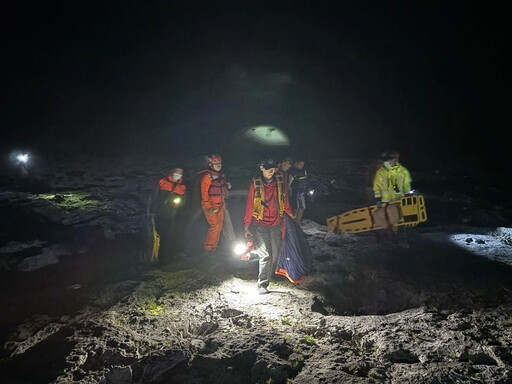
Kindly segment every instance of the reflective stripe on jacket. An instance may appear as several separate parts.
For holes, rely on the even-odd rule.
[[[374,178],[373,189],[375,198],[380,199],[384,202],[395,201],[401,199],[403,196],[411,191],[411,177],[409,172],[406,168],[399,164],[389,168],[382,167],[378,170]]]
[[[290,171],[290,194],[294,196],[300,195],[305,193],[307,185],[308,179],[308,175],[305,169],[300,170],[296,168],[292,168]]]

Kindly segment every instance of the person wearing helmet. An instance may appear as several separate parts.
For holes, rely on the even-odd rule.
[[[221,174],[222,164],[222,158],[218,155],[214,154],[205,156],[205,169],[200,172],[201,198],[202,208],[206,219],[210,227],[204,245],[204,250],[209,253],[217,250],[218,245],[223,226],[225,211],[225,199],[231,186],[226,180],[225,175]]]
[[[277,163],[273,159],[269,159],[264,161],[260,162],[259,168],[261,176],[254,178],[252,182],[248,193],[244,223],[245,236],[249,237],[253,235],[250,230],[251,224],[253,226],[257,243],[259,258],[258,291],[261,294],[269,293],[268,288],[273,270],[276,264],[282,243],[282,226],[285,212],[293,218],[289,204],[286,185],[285,187],[282,176],[278,171]]]

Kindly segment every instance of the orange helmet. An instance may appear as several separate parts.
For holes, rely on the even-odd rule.
[[[215,164],[221,164],[222,162],[222,160],[220,156],[216,154],[213,154],[205,156],[205,161],[207,164],[207,165],[211,166]]]

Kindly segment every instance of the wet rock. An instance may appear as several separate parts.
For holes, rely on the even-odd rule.
[[[133,375],[132,370],[130,366],[115,366],[106,374],[106,384],[129,384],[133,383]]]

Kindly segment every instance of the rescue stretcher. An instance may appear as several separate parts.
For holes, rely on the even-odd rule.
[[[422,195],[408,195],[397,201],[389,203],[384,203],[380,209],[376,205],[355,209],[327,219],[327,226],[329,231],[340,234],[365,232],[401,226],[412,227],[427,221],[427,216],[425,202]]]

